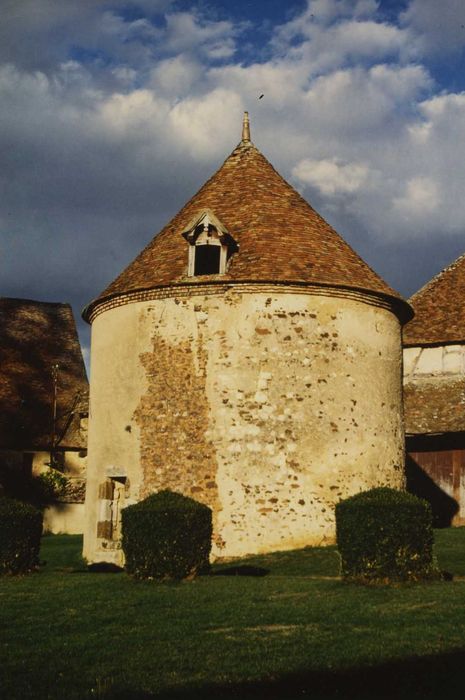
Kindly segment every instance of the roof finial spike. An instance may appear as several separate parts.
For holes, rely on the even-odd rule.
[[[249,116],[247,111],[244,112],[242,131],[242,142],[250,142],[250,127]]]

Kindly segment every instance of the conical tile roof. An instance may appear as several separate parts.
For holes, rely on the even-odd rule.
[[[253,144],[247,138],[242,140],[220,168],[187,203],[138,256],[84,311],[84,318],[89,318],[96,306],[112,297],[163,286],[202,283],[266,282],[307,284],[349,288],[373,293],[390,299],[401,316],[410,318],[411,312],[406,302],[368,266],[325,220],[286,182]],[[226,274],[187,277],[188,245],[182,235],[189,223],[205,209],[211,210],[227,229],[239,246],[239,251],[230,259]]]
[[[403,335],[404,345],[437,345],[458,342],[465,342],[465,253],[435,277],[409,299],[409,303],[413,306],[415,313],[415,318],[405,326]]]

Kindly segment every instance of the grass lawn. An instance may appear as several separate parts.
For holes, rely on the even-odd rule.
[[[338,558],[334,548],[315,548],[252,558],[233,564],[214,567],[213,574],[190,582],[169,585],[134,581],[124,574],[88,573],[80,559],[80,536],[45,536],[40,556],[46,562],[39,573],[24,577],[0,579],[0,696],[5,699],[28,698],[168,698],[172,700],[215,698],[258,698],[290,700],[297,698],[406,698],[412,699],[461,697],[465,681],[465,528],[436,531],[436,550],[440,566],[456,575],[454,581],[399,586],[367,587],[344,584],[338,579]]]

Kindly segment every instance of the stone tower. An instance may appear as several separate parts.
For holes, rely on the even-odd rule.
[[[401,383],[401,324],[412,316],[410,307],[389,287],[272,167],[251,141],[246,114],[241,142],[220,168],[107,289],[85,309],[84,316],[92,325],[92,360],[87,495],[84,555],[90,560],[120,561],[120,509],[166,487],[209,504],[214,514],[214,555],[235,556],[329,542],[334,540],[334,504],[341,498],[381,483],[400,488],[405,484]]]

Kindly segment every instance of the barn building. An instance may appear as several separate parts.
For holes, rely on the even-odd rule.
[[[409,299],[416,316],[404,328],[404,380],[408,489],[431,501],[436,526],[465,525],[465,263],[464,254]]]
[[[30,477],[48,471],[51,463],[68,477],[68,487],[60,499],[45,510],[44,517],[45,529],[54,532],[79,533],[83,531],[87,436],[88,398],[88,382],[71,305],[2,297],[0,301],[0,482],[7,495],[25,497]]]
[[[88,560],[121,562],[120,509],[166,487],[207,503],[213,510],[215,557],[234,556],[334,542],[334,505],[340,498],[377,485],[404,486],[404,439],[402,409],[402,369],[401,324],[411,317],[411,307],[389,287],[276,171],[250,140],[249,121],[245,114],[241,142],[212,177],[104,292],[87,306],[83,317],[92,324],[89,448],[84,555]]]

